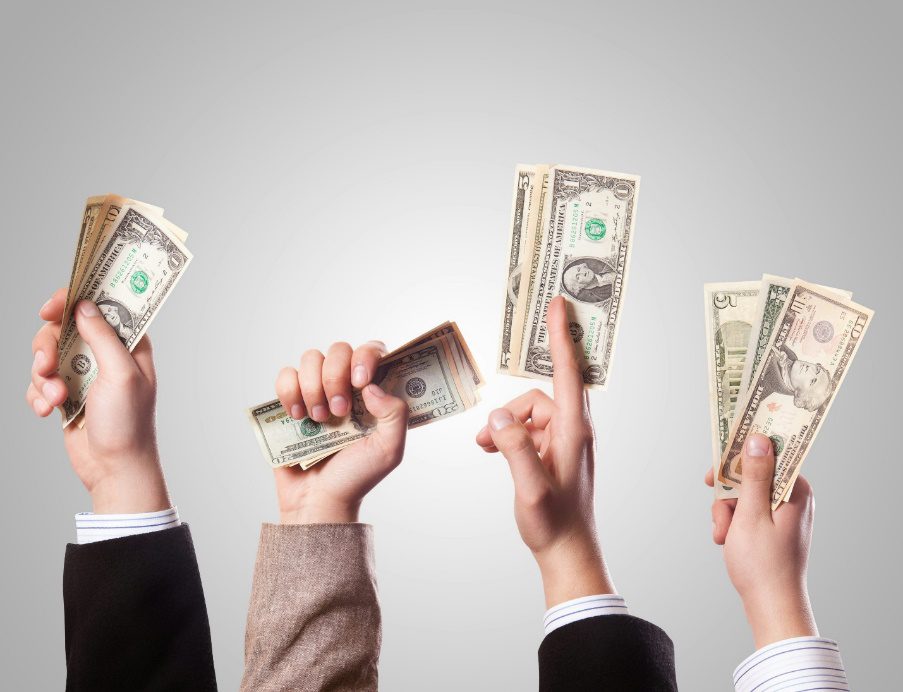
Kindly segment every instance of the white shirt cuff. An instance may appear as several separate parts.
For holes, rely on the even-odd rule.
[[[131,514],[96,514],[89,512],[77,513],[75,517],[78,544],[83,544],[158,531],[181,526],[177,508],[173,507],[169,509],[155,512]]]
[[[736,692],[769,692],[777,689],[783,692],[801,692],[805,690],[850,690],[836,641],[815,637],[798,637],[780,641],[759,649],[736,668],[733,677]]]
[[[544,619],[544,634],[547,635],[562,626],[584,619],[601,615],[618,614],[629,614],[625,601],[621,596],[614,594],[604,594],[583,597],[571,600],[557,605],[547,610]]]

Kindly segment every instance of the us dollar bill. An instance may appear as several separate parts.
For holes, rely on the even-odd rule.
[[[381,360],[373,379],[383,390],[404,400],[409,406],[408,428],[416,428],[462,412],[474,406],[479,400],[478,388],[483,385],[483,379],[456,324],[452,322],[446,322],[387,355]],[[353,390],[351,413],[342,419],[331,416],[324,424],[307,417],[298,421],[292,418],[277,399],[251,408],[247,412],[259,446],[268,463],[273,467],[299,465],[306,469],[373,432],[376,421],[366,408],[360,390]]]
[[[537,225],[537,206],[540,202],[543,185],[543,175],[547,175],[547,167],[521,164],[516,167],[514,192],[511,216],[511,232],[509,240],[507,269],[498,362],[497,366],[498,372],[507,372],[512,367],[516,368],[516,363],[512,363],[512,349],[516,352],[521,340],[520,336],[523,330],[523,320],[516,320],[518,301],[525,258],[532,247],[532,239],[536,233],[530,233],[530,224]]]
[[[786,298],[795,280],[768,274],[764,274],[761,281],[761,287],[758,303],[755,309],[755,317],[752,327],[750,339],[750,357],[746,359],[746,363],[741,378],[740,391],[744,393],[748,390],[751,379],[769,345],[775,324],[783,309]],[[824,290],[844,297],[848,299],[852,298],[852,293],[846,290],[820,286]]]
[[[550,168],[541,219],[534,245],[536,268],[526,277],[522,274],[520,291],[529,288],[522,317],[525,328],[523,340],[519,347],[518,371],[528,377],[550,379],[553,374],[546,317],[549,301],[558,294],[567,297],[571,333],[582,361],[584,384],[590,388],[606,389],[613,356],[631,254],[640,180],[638,176],[558,165]]]
[[[191,261],[192,256],[165,220],[153,213],[148,205],[126,204],[120,207],[120,199],[109,195],[98,215],[92,237],[86,237],[85,242],[96,244],[96,249],[86,251],[90,261],[85,264],[72,305],[81,300],[93,301],[127,348],[133,350]],[[64,427],[70,424],[83,409],[88,390],[98,371],[93,352],[80,336],[72,318],[70,304],[70,316],[62,326],[59,344],[59,359],[60,373],[67,387],[67,397],[62,406]]]
[[[741,391],[741,375],[748,358],[748,350],[753,323],[755,319],[761,283],[756,281],[711,283],[705,284],[704,289],[707,364],[713,448],[713,470],[717,473],[721,457],[727,443],[736,405]],[[715,483],[716,498],[723,499],[737,496],[737,490],[731,486]]]
[[[513,292],[516,299],[514,319],[511,329],[510,357],[507,374],[524,376],[520,366],[521,360],[520,354],[527,332],[526,312],[529,296],[537,278],[540,261],[542,221],[547,198],[550,165],[537,165],[532,201],[529,208],[523,244],[523,259],[519,276],[519,287]]]
[[[795,280],[787,293],[784,306],[774,325],[772,337],[746,392],[737,409],[727,445],[721,458],[717,480],[727,485],[736,485],[742,482],[741,452],[747,436],[761,432],[772,440],[776,458],[775,478],[772,493],[772,509],[776,508],[790,493],[802,465],[849,369],[873,317],[873,311],[821,287]]]

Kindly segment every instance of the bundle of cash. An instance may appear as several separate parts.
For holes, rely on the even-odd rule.
[[[109,194],[89,198],[86,202],[66,299],[59,342],[59,371],[69,391],[62,407],[64,428],[78,419],[84,406],[88,390],[98,371],[92,351],[79,335],[73,316],[73,308],[82,299],[96,303],[101,313],[130,351],[137,345],[192,259],[192,255],[185,247],[186,233],[163,217],[163,209],[116,195]]]
[[[520,165],[516,167],[506,289],[498,361],[499,373],[550,380],[553,372],[545,317],[549,302],[559,294],[567,299],[571,334],[582,356],[585,387],[606,389],[612,361],[632,246],[640,180],[639,176],[558,165]]]
[[[408,428],[416,428],[472,408],[480,401],[478,390],[484,385],[484,379],[456,323],[446,322],[436,328],[405,344],[382,358],[372,381],[388,393],[406,401],[410,410]],[[249,409],[248,414],[261,450],[271,467],[298,466],[306,470],[345,447],[372,433],[377,421],[366,409],[360,390],[353,390],[351,413],[343,418],[332,417],[322,424],[308,417],[298,420],[292,418],[277,399]]]
[[[765,274],[761,281],[706,284],[704,288],[710,407],[713,435],[713,466],[717,499],[736,497],[742,478],[741,452],[747,436],[760,432],[772,440],[776,461],[772,500],[773,509],[789,498],[796,478],[873,317],[873,311],[853,302],[851,292]]]

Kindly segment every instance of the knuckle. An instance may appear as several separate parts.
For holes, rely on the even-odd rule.
[[[302,382],[301,385],[302,396],[309,408],[313,405],[324,402],[325,396],[322,387],[317,383],[306,383]]]
[[[509,437],[506,445],[509,451],[516,454],[522,454],[526,452],[531,452],[535,451],[531,437],[524,431],[514,431]]]
[[[538,511],[547,509],[552,502],[552,494],[551,489],[547,486],[537,488],[533,488],[528,491],[521,492],[519,495],[520,504],[529,510]]]
[[[45,336],[47,332],[45,327],[41,327],[36,333],[32,340],[31,344],[33,352],[37,351],[43,344],[45,341]]]
[[[318,349],[309,349],[303,352],[300,360],[303,366],[309,364],[318,363],[323,360],[324,356]]]
[[[338,355],[347,353],[350,354],[353,350],[350,344],[346,342],[334,342],[331,346],[328,353]]]
[[[403,400],[399,398],[395,398],[395,400],[392,404],[392,409],[395,414],[406,419],[408,417],[410,410],[407,403]]]
[[[349,380],[348,374],[345,369],[338,369],[334,367],[332,368],[324,369],[322,379],[324,386],[333,387],[340,387],[346,385]]]

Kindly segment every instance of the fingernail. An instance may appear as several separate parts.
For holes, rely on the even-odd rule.
[[[303,418],[303,408],[298,404],[296,404],[291,407],[291,415],[293,419],[299,420]]]
[[[52,299],[48,299],[41,307],[39,310],[39,315],[49,306],[52,301]]]
[[[32,404],[33,409],[37,415],[41,416],[47,405],[42,398],[35,398]]]
[[[321,404],[319,404],[314,406],[311,412],[311,416],[315,421],[320,422],[324,422],[328,419],[329,415],[329,411],[327,407]]]
[[[46,361],[46,356],[42,351],[38,350],[35,354],[34,359],[33,368],[37,369],[43,366]]]
[[[746,454],[751,457],[764,457],[769,454],[771,445],[770,441],[767,437],[760,435],[751,435],[746,442],[745,450]]]
[[[370,392],[375,396],[381,398],[385,396],[384,390],[374,383],[372,383],[369,385]]]
[[[334,395],[330,401],[330,408],[333,413],[338,416],[344,416],[347,411],[347,399],[341,395]]]
[[[480,437],[487,433],[488,433],[488,425],[484,425],[477,434],[477,437]]]
[[[56,399],[57,389],[55,384],[48,381],[43,384],[42,388],[42,392],[44,399],[48,402],[52,401]]]
[[[512,424],[514,421],[512,414],[506,409],[497,409],[490,414],[489,419],[489,424],[494,430],[499,431]]]
[[[354,367],[352,375],[352,384],[356,387],[360,388],[366,383],[367,377],[367,371],[365,365],[359,364]]]
[[[96,317],[99,313],[96,305],[90,301],[82,301],[79,305],[79,310],[83,316],[88,317]]]

